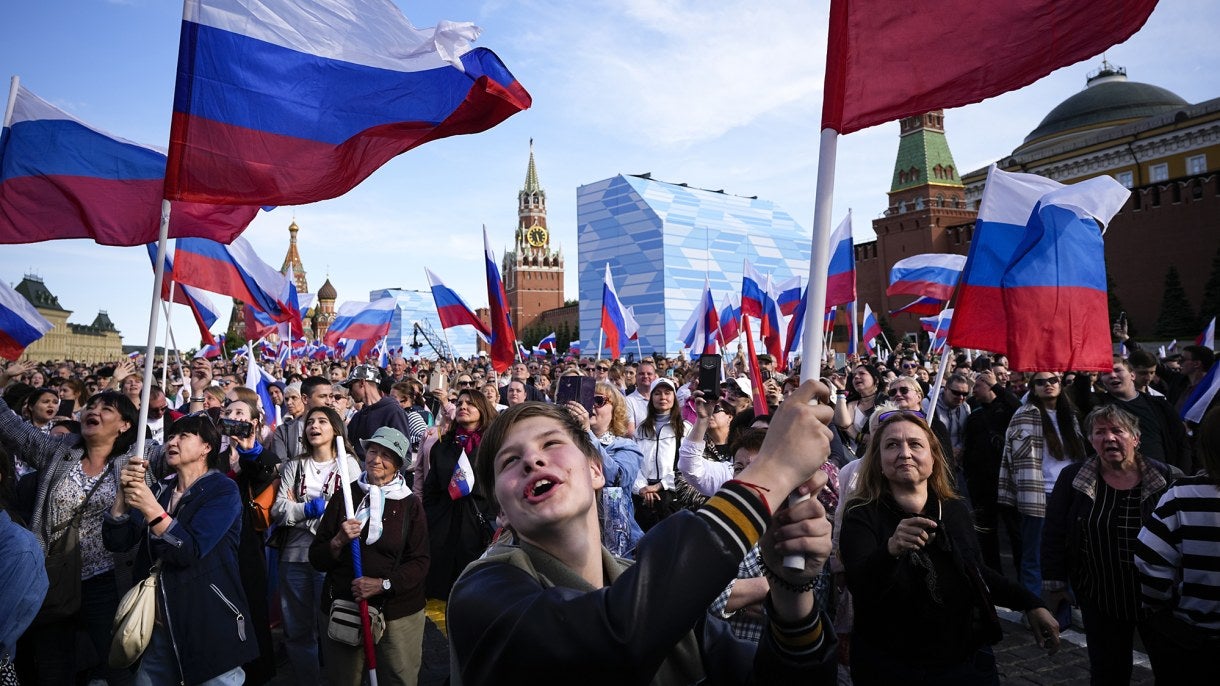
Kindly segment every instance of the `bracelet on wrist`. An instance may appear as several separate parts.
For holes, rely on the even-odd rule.
[[[205,397],[203,396],[199,396],[197,397],[190,397],[189,402],[193,403],[197,402],[201,403],[205,402]]]
[[[797,585],[791,583],[775,574],[759,556],[759,561],[760,567],[764,575],[770,583],[792,593],[804,593],[812,591],[817,584],[818,576],[812,579],[803,584]]]
[[[153,528],[164,520],[168,519],[169,517],[168,513],[163,511],[162,514],[148,522],[148,527]]]

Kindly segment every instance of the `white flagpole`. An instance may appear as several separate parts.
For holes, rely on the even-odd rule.
[[[820,363],[822,356],[822,325],[818,320],[824,317],[826,302],[826,285],[829,263],[829,238],[832,230],[831,221],[838,132],[831,129],[826,129],[821,132],[812,235],[805,326],[802,344],[802,359],[809,363],[802,365],[801,381],[819,378],[821,372]]]
[[[952,349],[946,340],[944,352],[942,354],[940,363],[934,385],[929,395],[929,408],[927,416],[927,421],[930,425],[934,419],[938,399],[945,375]]]
[[[170,201],[163,199],[155,264],[155,272],[150,309],[149,325],[146,342],[146,353],[142,378],[143,384],[137,427],[136,442],[134,455],[141,460],[144,458],[150,392],[153,378],[153,358],[155,351],[155,341],[159,319],[159,309],[160,295],[164,276],[165,258],[168,234],[168,227],[171,209]]]
[[[172,330],[170,308],[173,302],[173,296],[176,282],[171,281],[169,285],[169,302],[162,301],[162,308],[165,316],[166,324],[165,334],[163,338],[163,371],[161,381],[161,385],[163,390],[167,388],[169,357],[169,343]]]
[[[599,342],[597,358],[600,361],[602,358],[602,353],[604,342],[604,327],[599,327]]]
[[[15,101],[19,87],[19,76],[14,75],[11,79],[10,84],[10,89],[7,100],[3,123],[3,128],[9,128],[11,125],[13,114],[15,107]]]

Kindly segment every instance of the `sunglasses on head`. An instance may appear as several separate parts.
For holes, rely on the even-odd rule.
[[[878,423],[886,421],[890,417],[901,415],[913,415],[926,420],[926,415],[920,410],[900,410],[893,410],[881,413],[877,419]]]
[[[1037,378],[1032,380],[1032,383],[1037,386],[1057,385],[1061,382],[1060,378],[1056,377],[1047,377],[1045,378]]]
[[[609,402],[610,402],[609,398],[603,395],[593,395],[593,403],[594,407],[599,408],[605,406]]]

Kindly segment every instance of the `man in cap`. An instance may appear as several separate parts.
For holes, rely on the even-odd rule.
[[[361,409],[352,416],[348,426],[348,435],[360,461],[364,463],[364,449],[362,440],[373,436],[377,429],[384,427],[392,427],[407,436],[413,449],[417,447],[427,429],[427,425],[417,413],[405,411],[393,397],[382,394],[380,387],[381,373],[374,365],[363,364],[354,368],[348,378],[342,385],[347,388],[354,401],[361,404]]]

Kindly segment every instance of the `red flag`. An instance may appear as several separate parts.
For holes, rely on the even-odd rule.
[[[743,312],[741,325],[746,335],[748,356],[749,374],[752,390],[752,398],[753,408],[756,416],[765,415],[770,413],[765,397],[765,392],[760,372],[759,365],[752,334],[749,324],[749,316]]]
[[[487,285],[491,324],[491,333],[490,356],[493,368],[496,372],[503,373],[513,364],[515,353],[515,334],[509,317],[507,298],[491,246],[484,226],[484,235]]]
[[[1059,68],[1094,56],[1133,35],[1145,22],[1156,5],[1156,0],[1113,0],[1100,6],[1095,0],[1013,0],[981,3],[976,0],[944,0],[913,5],[885,0],[831,0],[822,126],[845,134],[888,121],[973,103],[1028,85]]]

